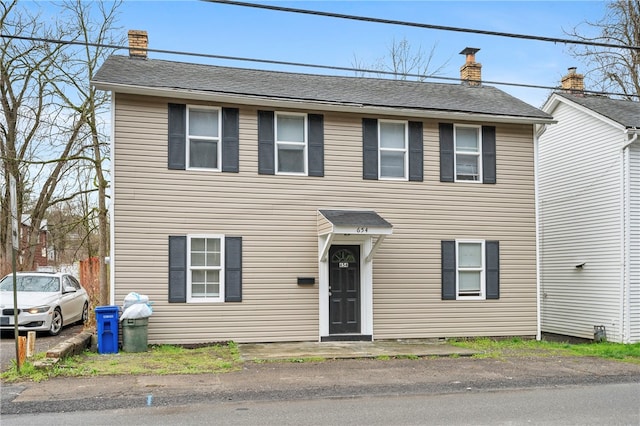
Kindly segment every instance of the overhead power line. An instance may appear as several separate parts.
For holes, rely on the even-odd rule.
[[[345,71],[357,73],[396,76],[459,82],[463,81],[459,78],[448,77],[433,75],[428,75],[409,73],[400,73],[382,70],[326,65],[295,62],[221,55],[203,53],[171,50],[136,47],[136,50],[143,50],[147,52],[175,55],[201,57],[205,58],[269,64],[322,69],[338,71]],[[97,43],[92,43],[81,41],[56,39],[4,34],[0,34],[0,37],[5,38],[18,40],[69,45],[73,45],[120,50],[128,50],[130,46],[126,46]],[[507,86],[537,89],[558,90],[558,86],[546,86],[533,84],[480,80],[484,84]],[[583,90],[583,93],[612,96],[639,96],[622,93]]]
[[[640,46],[630,46],[608,43],[570,39],[566,39],[542,36],[520,34],[458,27],[454,27],[386,19],[319,11],[278,6],[229,0],[200,0],[205,2],[216,3],[278,11],[337,18],[367,22],[388,24],[438,30],[478,34],[549,42],[557,43],[585,45],[592,46],[625,49],[636,50],[640,51]]]

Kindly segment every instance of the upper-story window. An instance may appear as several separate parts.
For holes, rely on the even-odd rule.
[[[320,114],[289,112],[276,112],[261,109],[258,113],[258,173],[264,175],[272,175],[276,174],[287,175],[324,177],[324,116]]]
[[[371,118],[362,118],[363,160],[363,180],[376,180],[423,181],[423,123],[419,121],[386,120]]]
[[[188,168],[203,169],[220,170],[221,145],[220,140],[221,129],[220,110],[219,108],[189,106],[187,109],[187,150]]]
[[[467,182],[491,184],[496,184],[496,127],[494,126],[464,124],[440,123],[439,128],[440,156],[440,182]]]
[[[191,105],[168,103],[168,169],[177,170],[196,170],[215,171],[239,173],[239,109],[235,108]]]
[[[407,180],[408,159],[407,134],[407,122],[401,121],[387,121],[379,120],[379,175],[380,179],[394,179]]]
[[[455,165],[456,181],[469,181],[482,182],[482,140],[479,126],[462,126],[456,125],[454,134],[455,156]]]
[[[276,139],[275,143],[276,155],[276,170],[278,174],[307,174],[307,119],[306,114],[276,113],[275,129]]]

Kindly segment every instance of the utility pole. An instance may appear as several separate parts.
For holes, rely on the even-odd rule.
[[[19,248],[19,230],[17,214],[16,180],[12,174],[10,177],[10,195],[11,209],[12,231],[12,260],[13,282],[13,299],[14,331],[16,358],[16,364],[17,372],[20,372],[19,334],[18,315],[17,288],[16,259],[16,253]]]

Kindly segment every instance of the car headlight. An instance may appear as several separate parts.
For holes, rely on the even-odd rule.
[[[48,311],[49,311],[50,307],[48,306],[38,306],[40,307],[35,307],[27,309],[25,309],[26,312],[30,314],[44,313]]]

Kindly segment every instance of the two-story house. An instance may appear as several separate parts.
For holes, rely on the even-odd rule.
[[[481,84],[480,65],[475,60],[476,49],[465,49],[466,62],[461,69],[461,85],[265,71],[147,59],[146,33],[132,31],[129,56],[112,56],[104,63],[91,84],[112,93],[113,138],[112,143],[113,183],[111,273],[114,304],[133,291],[150,296],[154,311],[149,323],[150,343],[187,343],[231,340],[242,342],[355,340],[472,336],[535,336],[539,334],[534,167],[534,125],[553,122],[551,116],[495,88]]]
[[[605,331],[607,340],[623,343],[640,342],[640,140],[640,102],[584,94],[584,77],[571,67],[562,81],[563,90],[551,96],[543,107],[558,123],[543,129],[539,137],[539,191],[540,251],[542,330],[546,332],[599,340]]]

